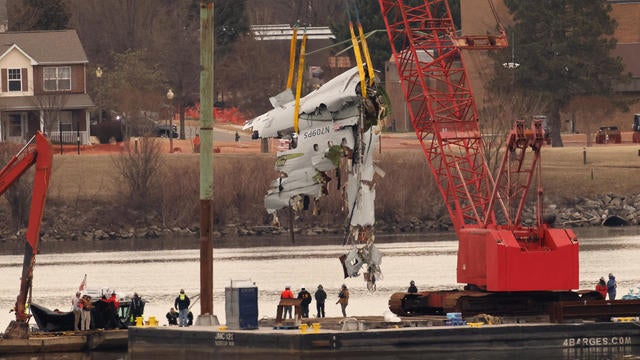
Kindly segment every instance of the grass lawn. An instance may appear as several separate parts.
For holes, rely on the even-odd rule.
[[[543,183],[545,194],[553,198],[566,198],[578,196],[588,196],[606,193],[633,194],[640,192],[640,184],[638,180],[640,173],[640,145],[622,144],[624,145],[599,145],[586,148],[575,146],[558,148],[544,147],[542,153]],[[68,155],[55,155],[50,192],[51,196],[66,199],[86,199],[117,196],[121,185],[113,164],[113,158],[116,154],[79,155]],[[214,164],[222,165],[239,161],[243,163],[265,162],[273,164],[275,154],[246,153],[244,154],[214,154]],[[164,164],[170,167],[174,164],[186,165],[194,168],[198,167],[199,155],[191,153],[177,153],[173,154],[163,154]],[[411,162],[425,162],[418,146],[401,150],[386,150],[385,159],[403,158]],[[413,167],[407,166],[407,176],[411,176]],[[275,172],[269,176],[265,178],[270,180],[276,177]],[[382,160],[380,165],[384,170],[386,160]],[[425,165],[417,164],[419,169],[426,169]],[[254,176],[250,174],[239,174],[239,176]],[[586,165],[584,161],[584,151],[586,151]],[[265,192],[269,183],[265,183]],[[384,183],[384,178],[379,181]]]

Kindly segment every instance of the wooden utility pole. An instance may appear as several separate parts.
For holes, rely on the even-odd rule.
[[[201,1],[200,10],[200,63],[201,67],[200,76],[200,128],[199,132],[201,141],[200,164],[200,292],[201,314],[199,318],[199,325],[216,325],[217,321],[213,312],[213,109],[213,79],[214,51],[213,0]]]

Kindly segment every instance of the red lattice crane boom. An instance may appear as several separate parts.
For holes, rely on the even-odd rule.
[[[540,149],[543,143],[544,132],[539,122],[534,122],[529,130],[519,121],[509,135],[502,165],[494,180],[485,159],[477,109],[465,67],[462,49],[481,50],[504,48],[507,44],[505,33],[501,28],[498,35],[457,36],[450,9],[446,0],[379,0],[382,13],[407,105],[407,110],[418,138],[448,210],[459,241],[457,273],[457,280],[472,289],[494,292],[533,291],[569,291],[578,287],[578,241],[572,230],[554,229],[542,222],[542,189],[538,184],[538,201],[535,225],[528,227],[522,225],[522,215],[533,180],[540,180]]]

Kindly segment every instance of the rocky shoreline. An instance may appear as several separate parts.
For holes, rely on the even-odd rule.
[[[555,214],[554,227],[566,227],[570,228],[585,227],[640,225],[640,194],[628,195],[605,194],[589,198],[575,198],[545,205],[545,214]],[[192,239],[196,244],[199,239],[199,228],[197,224],[186,227],[163,227],[159,225],[131,226],[115,226],[82,223],[80,217],[67,215],[58,211],[59,216],[65,218],[68,227],[50,226],[43,222],[41,241],[46,243],[65,242],[107,242],[111,240],[139,240],[151,242],[155,239],[170,238]],[[220,247],[232,247],[291,244],[291,235],[288,228],[261,225],[243,224],[218,225],[214,232],[214,239]],[[452,227],[450,219],[446,216],[436,220],[423,220],[415,217],[394,222],[379,220],[376,225],[376,233],[380,236],[387,234],[410,234],[443,233],[450,237]],[[321,244],[343,243],[344,231],[342,224],[335,227],[321,226],[314,224],[297,223],[295,228],[293,242],[298,244],[317,243],[317,239],[311,242],[306,238],[322,239]],[[0,241],[4,243],[17,243],[24,238],[25,229],[15,233],[4,233]],[[528,207],[524,214],[525,224],[533,224],[533,207]],[[88,229],[83,231],[64,230],[65,229]],[[80,222],[71,223],[74,218]]]
[[[546,214],[556,214],[555,227],[615,226],[640,225],[640,194],[628,195],[619,195],[610,193],[596,196],[592,198],[578,197],[572,199],[568,199],[564,202],[564,206],[557,204],[551,204],[546,207]],[[528,210],[525,215],[531,216],[533,212]]]
[[[546,214],[555,214],[556,218],[554,226],[559,227],[611,226],[640,225],[640,194],[629,196],[606,194],[591,198],[576,198],[565,201],[571,206],[552,204],[547,206]],[[168,229],[155,226],[120,232],[97,230],[91,232],[82,232],[85,240],[102,240],[116,238],[155,238],[167,233],[179,236],[199,236],[199,227],[180,228],[176,227]],[[376,231],[383,234],[404,233],[440,232],[451,230],[452,225],[448,217],[444,217],[438,220],[423,221],[415,217],[396,223],[388,223],[380,220],[376,225]],[[214,238],[233,238],[270,235],[275,236],[286,235],[290,232],[285,227],[254,226],[235,224],[227,224],[223,230],[214,232]],[[322,235],[340,235],[344,232],[342,226],[333,228],[317,226],[296,228],[295,233],[307,236]],[[524,219],[529,219],[528,223],[532,223],[533,215],[533,210],[526,210]]]

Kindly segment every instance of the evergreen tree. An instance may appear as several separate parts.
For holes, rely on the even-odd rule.
[[[514,54],[519,67],[505,72],[501,64],[511,58],[512,47],[496,54],[496,75],[492,83],[494,89],[510,88],[528,94],[541,95],[549,104],[548,115],[550,123],[553,146],[562,146],[560,112],[564,106],[570,102],[573,97],[583,95],[613,95],[613,83],[623,80],[621,59],[612,57],[610,52],[616,47],[616,39],[612,37],[616,26],[615,21],[610,17],[611,7],[607,2],[599,0],[549,0],[539,1],[517,0],[504,0],[516,23],[507,32],[510,37],[510,46],[515,46]]]
[[[249,28],[245,12],[245,0],[219,0],[214,2],[214,19],[216,50],[223,52],[229,44],[238,39],[239,36],[247,33]]]

